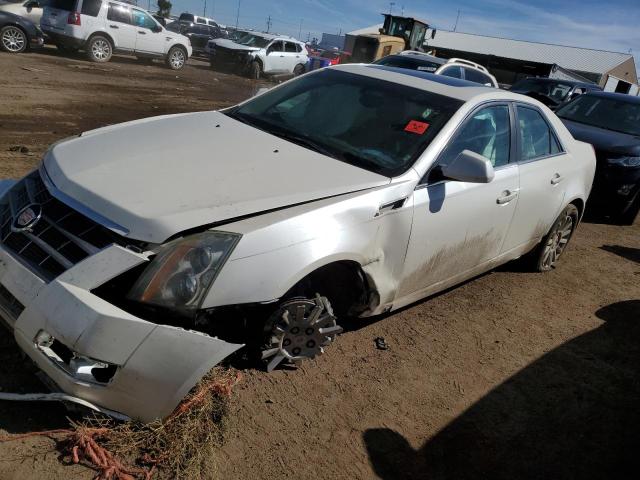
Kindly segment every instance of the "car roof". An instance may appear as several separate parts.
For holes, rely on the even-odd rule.
[[[407,59],[416,63],[435,63],[440,65],[444,65],[447,61],[436,57],[425,54],[416,55],[416,54],[396,54],[390,55],[380,58],[378,61],[394,58],[406,60]]]
[[[629,103],[640,104],[640,97],[626,94],[622,93],[609,92],[597,91],[591,91],[593,92],[588,92],[583,95],[598,97],[607,98],[624,102]]]
[[[455,98],[466,102],[476,97],[490,94],[497,99],[514,100],[531,102],[530,98],[522,95],[481,85],[477,83],[421,71],[411,70],[372,64],[343,64],[326,68],[338,70],[388,81],[431,92]]]
[[[252,31],[247,31],[247,33],[249,33],[257,37],[261,37],[270,40],[283,40],[290,41],[298,43],[302,43],[294,38],[286,35],[281,35],[265,33]]]

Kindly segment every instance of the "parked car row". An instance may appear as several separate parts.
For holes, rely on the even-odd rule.
[[[0,36],[0,45],[6,51],[13,53],[23,52],[31,44],[42,44],[43,34],[61,50],[72,51],[83,50],[92,62],[108,62],[114,52],[129,53],[145,59],[159,58],[164,60],[167,66],[172,69],[181,69],[193,52],[189,39],[183,35],[165,29],[153,16],[143,9],[130,4],[116,0],[47,0],[44,8],[35,0],[31,0],[22,4],[11,4],[0,7],[4,27]]]

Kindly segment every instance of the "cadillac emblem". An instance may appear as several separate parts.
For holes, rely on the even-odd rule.
[[[38,223],[42,215],[42,207],[38,204],[31,204],[22,209],[18,213],[13,219],[12,226],[12,230],[16,232],[32,231],[33,227]]]

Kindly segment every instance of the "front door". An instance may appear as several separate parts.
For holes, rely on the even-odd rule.
[[[414,192],[414,220],[401,284],[397,297],[438,290],[438,285],[458,277],[462,277],[495,258],[499,253],[513,217],[518,199],[519,180],[517,163],[509,162],[515,151],[515,145],[511,133],[511,113],[508,103],[486,105],[473,112],[455,135],[453,141],[441,154],[425,180],[424,185],[419,185]],[[495,178],[488,184],[461,182],[443,178],[439,167],[451,161],[463,150],[470,150],[483,156],[490,160],[495,170]]]
[[[503,248],[504,252],[521,247],[539,239],[547,233],[564,206],[566,180],[571,164],[555,133],[540,111],[532,106],[516,105],[517,120],[516,135],[518,141],[517,160],[519,164],[520,184],[519,200],[513,222]]]
[[[285,70],[284,43],[283,41],[274,41],[268,46],[267,50],[267,54],[265,60],[264,71],[268,73],[273,72],[281,72]]]

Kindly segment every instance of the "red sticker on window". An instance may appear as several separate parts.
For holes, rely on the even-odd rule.
[[[407,132],[418,134],[422,135],[428,129],[430,125],[427,123],[414,120],[411,120],[406,126],[404,130]]]

